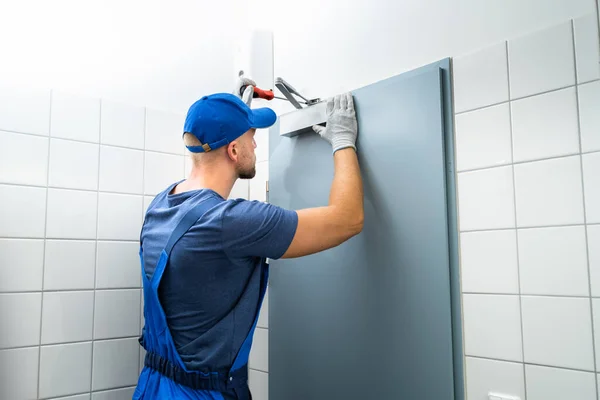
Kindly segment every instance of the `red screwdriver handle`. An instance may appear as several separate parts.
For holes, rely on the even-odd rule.
[[[274,96],[274,94],[272,90],[264,90],[254,86],[254,89],[253,98],[260,98],[268,100],[273,100]],[[240,95],[244,95],[243,94],[247,86],[242,86],[240,89]]]

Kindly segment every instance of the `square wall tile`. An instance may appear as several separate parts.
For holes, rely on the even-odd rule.
[[[5,350],[0,350],[0,372],[0,398],[5,399],[37,399],[38,369],[39,347],[25,348]]]
[[[600,362],[599,364],[600,356],[600,299],[596,298],[592,298],[592,312],[594,331],[594,340],[596,355],[595,353],[596,361],[596,371],[600,371]]]
[[[0,86],[0,130],[43,135],[48,135],[50,127],[50,113],[51,91],[43,89],[19,87],[19,88],[4,86]]]
[[[575,84],[575,69],[572,28],[570,21],[556,26],[525,35],[508,42],[508,50],[511,98],[515,99],[569,86]]]
[[[464,294],[463,299],[463,307],[465,350],[466,355],[514,361],[523,361],[522,351],[519,297],[510,295],[496,295]]]
[[[535,96],[512,102],[513,138],[514,162],[520,162],[579,153],[579,139],[576,92],[574,87]]]
[[[515,215],[512,165],[479,171],[460,173],[458,175],[459,221],[461,231],[472,230],[510,228],[515,228]]]
[[[81,393],[89,390],[90,386],[92,354],[92,342],[87,343],[67,344],[52,346],[41,346],[40,367],[39,392],[40,398],[59,396]]]
[[[590,400],[596,398],[596,389],[595,374],[591,373],[530,365],[526,365],[527,400],[561,400],[565,399],[574,400]]]
[[[136,385],[139,376],[138,372],[139,352],[140,346],[136,337],[131,339],[126,339],[99,341],[94,342],[93,368],[92,381],[92,390],[95,391]]]
[[[600,113],[596,110],[600,109],[600,81],[590,83],[578,86],[580,127],[581,135],[581,147],[583,152],[600,151]]]
[[[581,175],[580,156],[568,157],[515,165],[515,183],[516,191],[517,223],[518,227],[536,227],[553,225],[580,224],[584,223],[583,204],[583,193],[581,181]]]
[[[94,278],[96,245],[96,241],[58,240],[47,240],[46,244],[44,278],[44,290],[51,290],[94,289]]]
[[[43,294],[42,332],[41,341],[42,345],[92,340],[92,333],[94,301],[94,291],[88,291],[76,292],[74,291],[66,292],[47,292]]]
[[[127,388],[119,389],[97,392],[92,393],[91,400],[131,400],[133,397],[135,391],[135,387],[131,388]]]
[[[255,331],[252,346],[250,353],[248,367],[254,369],[260,370],[268,373],[268,356],[269,352],[268,339],[268,329],[261,328],[257,328]]]
[[[594,361],[592,340],[592,326],[589,298],[528,297],[523,295],[522,302],[524,348],[525,363],[536,364],[593,371],[594,367]]]
[[[151,109],[146,109],[146,126],[145,149],[148,150],[178,154],[183,154],[185,148],[182,137],[184,128],[185,116],[169,112]]]
[[[237,198],[248,199],[249,197],[249,184],[250,180],[247,180],[237,179],[233,187],[229,196],[229,199],[239,199]]]
[[[126,195],[103,193],[99,193],[98,218],[98,239],[121,240],[139,240],[142,221],[140,217],[143,204],[143,200],[142,196]]]
[[[121,337],[134,336],[139,335],[140,311],[140,289],[131,289],[129,290],[102,290],[96,291],[96,295],[94,316],[95,320],[94,325],[94,339],[103,339]]]
[[[454,58],[453,66],[454,91],[456,112],[461,112],[502,102],[508,101],[509,97],[508,86],[508,76],[506,42],[502,42],[469,54]]]
[[[125,288],[140,287],[141,266],[139,255],[139,243],[135,242],[104,242],[98,242],[98,249],[96,275],[96,288]]]
[[[44,237],[46,205],[46,188],[41,188],[12,186],[0,184],[0,199],[2,199],[2,207],[0,207],[0,236],[9,237],[35,237],[40,238]]]
[[[192,170],[193,165],[193,161],[190,155],[188,154],[186,154],[184,158],[184,177],[188,178]]]
[[[150,196],[144,196],[143,205],[143,215],[145,219],[146,210],[147,211],[151,203],[154,199],[156,197]]]
[[[99,190],[104,191],[139,194],[143,194],[144,151],[106,146],[101,146],[100,151],[100,163]]]
[[[510,114],[508,102],[496,106],[456,115],[456,136],[457,170],[460,171],[508,164],[512,162]]]
[[[269,291],[268,286],[265,293],[265,295],[261,308],[258,321],[257,322],[257,327],[266,328],[268,328],[269,312]]]
[[[255,150],[256,160],[257,162],[268,161],[269,157],[269,129],[257,129],[255,135],[254,139],[257,146]]]
[[[264,202],[266,201],[266,193],[267,183],[266,183],[269,179],[269,175],[268,162],[262,162],[256,164],[256,174],[254,178],[249,181],[249,200],[256,200]]]
[[[0,294],[0,315],[2,319],[0,326],[0,349],[15,347],[20,347],[38,345],[40,338],[41,302],[42,300],[41,293],[22,293]]]
[[[96,144],[92,144],[56,139],[51,139],[50,144],[50,155],[48,185],[54,187],[91,190],[97,190],[98,186],[98,172],[99,146]]]
[[[268,373],[260,371],[249,369],[249,388],[252,394],[252,398],[255,400],[268,400],[269,389],[268,382]]]
[[[86,394],[71,396],[56,398],[52,399],[55,400],[90,400],[92,394],[88,393]]]
[[[0,292],[38,291],[42,289],[43,268],[44,256],[44,240],[14,239],[0,239],[0,256],[3,260],[0,264]]]
[[[100,99],[95,98],[83,97],[59,91],[53,91],[52,96],[51,119],[51,136],[99,143],[100,127]]]
[[[577,80],[579,83],[591,81],[596,79],[600,79],[600,43],[598,25],[598,19],[596,14],[589,14],[573,20],[576,56],[577,72]]]
[[[525,400],[525,389],[523,369],[523,365],[516,363],[466,357],[466,366],[467,384],[466,391],[468,400],[488,400],[488,393],[496,393],[519,397],[520,399]]]
[[[586,154],[582,155],[582,160],[584,183],[586,223],[600,223],[600,152],[596,153]]]
[[[519,246],[518,250],[519,254],[521,294],[584,296],[589,296],[589,286],[586,245],[586,234],[584,226],[575,226],[573,227],[560,227],[525,229],[519,230],[518,236]]]
[[[163,191],[170,185],[184,178],[184,157],[180,156],[149,152],[145,152],[144,180],[144,194],[149,195],[155,195]]]
[[[519,283],[517,260],[517,239],[515,230],[503,230],[499,231],[490,231],[462,233],[460,240],[462,291],[480,293],[502,293],[519,294]]]
[[[145,113],[145,108],[106,100],[102,100],[101,109],[101,143],[103,144],[143,149],[144,145]]]
[[[78,191],[58,189],[48,189],[48,210],[46,236],[50,238],[96,239],[97,192]]]
[[[600,297],[600,225],[587,225],[587,231],[588,251],[592,296]]]
[[[48,154],[49,139],[44,137],[0,131],[0,182],[8,183],[45,186],[47,182]]]

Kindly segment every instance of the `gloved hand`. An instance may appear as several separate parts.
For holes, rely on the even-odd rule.
[[[318,125],[313,126],[313,130],[332,145],[334,153],[339,150],[350,147],[356,150],[357,128],[357,123],[352,94],[348,92],[329,99],[326,108],[327,120],[326,127]]]
[[[235,88],[233,94],[235,95],[243,101],[250,107],[253,97],[254,92],[254,88],[256,84],[252,79],[241,76],[238,80]],[[247,86],[242,94],[240,96],[240,91],[243,86]]]

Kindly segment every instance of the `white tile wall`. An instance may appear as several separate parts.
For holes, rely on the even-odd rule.
[[[184,125],[185,116],[159,110],[146,109],[146,120],[145,149],[154,151],[171,153],[176,154],[183,154],[185,149],[182,138]]]
[[[578,90],[579,98],[580,129],[581,131],[581,146],[583,152],[600,151],[600,113],[597,112],[597,104],[600,104],[600,81],[595,81],[590,83],[579,86]]]
[[[600,223],[600,152],[595,152],[597,153],[585,154],[582,157],[585,199],[586,219],[587,223]]]
[[[50,238],[96,239],[96,216],[97,212],[98,196],[96,192],[80,191],[57,189],[48,189],[47,220],[46,235]]]
[[[464,231],[490,229],[515,228],[515,208],[513,190],[513,176],[511,167],[500,167],[478,171],[458,173],[458,193],[459,199],[460,229]]]
[[[42,289],[44,258],[44,240],[16,239],[0,239],[0,252],[3,256],[3,262],[0,263],[0,292],[39,291]]]
[[[42,345],[49,344],[88,341],[92,340],[92,334],[94,303],[94,291],[70,291],[68,292],[47,292],[43,294],[43,303],[42,322],[41,341]]]
[[[468,379],[466,389],[467,399],[472,400],[488,400],[488,393],[493,393],[517,396],[524,400],[525,398],[525,392],[524,373],[522,364],[517,363],[492,360],[469,357],[466,357],[465,368]]]
[[[587,228],[587,237],[588,251],[592,297],[600,297],[600,225],[589,225]]]
[[[512,102],[512,123],[514,162],[529,161],[579,153],[579,140],[577,114],[577,100],[575,87],[565,89]]]
[[[3,205],[0,209],[0,237],[26,237],[39,238],[44,237],[46,206],[46,194],[47,190],[43,188],[13,186],[0,184],[0,195]]]
[[[100,132],[100,100],[98,99],[78,96],[58,91],[53,91],[52,96],[51,121],[51,136],[90,142],[98,143]],[[91,159],[90,164],[94,163]]]
[[[3,322],[0,326],[0,349],[38,345],[40,333],[41,307],[42,303],[41,293],[20,293],[0,294],[0,313]]]
[[[457,158],[457,170],[459,171],[510,164],[512,162],[510,120],[510,112],[508,103],[461,114],[456,116],[456,136],[458,153]]]
[[[99,187],[100,191],[127,193],[138,194],[143,194],[144,151],[108,146],[100,146],[100,164]]]
[[[268,162],[256,162],[256,174],[254,178],[249,181],[249,198],[255,200],[266,201],[266,183],[269,179],[268,168]]]
[[[44,290],[94,289],[94,282],[96,245],[96,241],[64,240],[47,240],[45,252],[44,285]]]
[[[519,230],[518,238],[521,292],[523,294],[582,296],[589,296],[589,286],[586,245],[586,237],[585,226],[579,226],[540,228]]]
[[[584,223],[583,194],[581,180],[581,173],[580,156],[573,156],[529,163],[514,165],[516,195],[517,223],[518,227],[546,226],[572,224],[580,224]]]
[[[461,234],[461,250],[462,288],[463,292],[486,293],[506,293],[519,294],[519,281],[517,261],[517,239],[515,230],[502,230],[500,231],[468,232]]]
[[[41,135],[49,135],[50,127],[50,110],[51,90],[22,87],[12,87],[2,86],[0,89],[0,130]]]
[[[600,355],[600,300],[589,296],[600,296],[600,226],[596,220],[600,181],[600,156],[600,68],[598,20],[594,13],[506,41],[508,59],[503,57],[501,43],[454,60],[454,72],[458,174],[458,192],[465,352],[467,400],[487,400],[490,393],[518,397],[522,400],[573,399],[598,400],[598,383],[594,378]],[[509,148],[508,167],[498,167],[499,135],[484,139],[475,135],[461,137],[461,125],[478,113],[491,113],[495,107],[510,107]],[[501,118],[492,115],[479,119],[479,131],[498,132]],[[511,93],[503,97],[488,98],[492,93]],[[508,63],[507,77],[495,71],[503,71]],[[465,160],[473,163],[463,167],[460,163]]]
[[[462,112],[507,101],[509,97],[508,86],[508,75],[506,43],[502,42],[466,55],[455,58],[453,62],[454,66],[454,73],[453,77],[455,85],[454,91],[456,112]]]
[[[571,21],[562,24],[522,36],[508,41],[508,50],[510,85],[510,91],[512,99],[533,95],[547,91],[575,85],[575,77],[574,47]]]
[[[101,143],[103,144],[141,149],[144,149],[145,113],[145,108],[116,102],[108,100],[102,100],[101,121]]]
[[[15,349],[0,350],[0,370],[3,374],[0,374],[0,398],[5,399],[37,399],[38,373],[39,347],[31,347]]]
[[[522,349],[520,317],[520,305],[518,296],[498,295],[464,294],[463,299],[465,350],[465,355],[514,361],[523,361]]]
[[[596,389],[595,374],[584,372],[530,365],[526,365],[527,387],[527,400],[561,400],[565,399],[574,400],[587,400],[596,398]]]
[[[140,333],[141,307],[139,237],[144,205],[149,203],[151,196],[184,175],[183,159],[180,133],[167,131],[171,114],[158,112],[149,116],[149,127],[146,131],[146,109],[101,99],[86,98],[59,92],[16,88],[0,92],[0,251],[0,399],[13,400],[46,398],[77,400],[118,400],[131,398],[140,370],[140,347],[137,339]],[[144,152],[146,135],[159,152]],[[247,186],[243,197],[249,196]]]
[[[524,355],[526,363],[594,371],[594,359],[590,303],[589,299],[579,298],[536,297],[522,296]]]
[[[249,371],[249,385],[253,398],[253,399],[264,400],[268,400],[268,381],[269,377],[268,373],[251,369]]]
[[[44,137],[0,131],[0,182],[34,185],[39,186],[45,186],[47,182],[48,154],[49,139]]]
[[[39,397],[44,398],[76,394],[88,391],[90,386],[92,353],[92,342],[68,344],[54,346],[41,346],[40,364]]]
[[[252,348],[250,353],[249,364],[249,368],[261,371],[268,372],[268,329],[260,328],[256,328],[253,340]]]

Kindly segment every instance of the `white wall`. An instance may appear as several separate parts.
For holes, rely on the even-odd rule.
[[[211,1],[207,0],[23,0],[17,1],[3,0],[0,5],[0,52],[2,59],[0,66],[0,83],[9,83],[19,87],[28,86],[63,89],[70,92],[184,113],[192,102],[207,93],[232,90],[235,76],[234,57],[244,9],[234,0]]]

